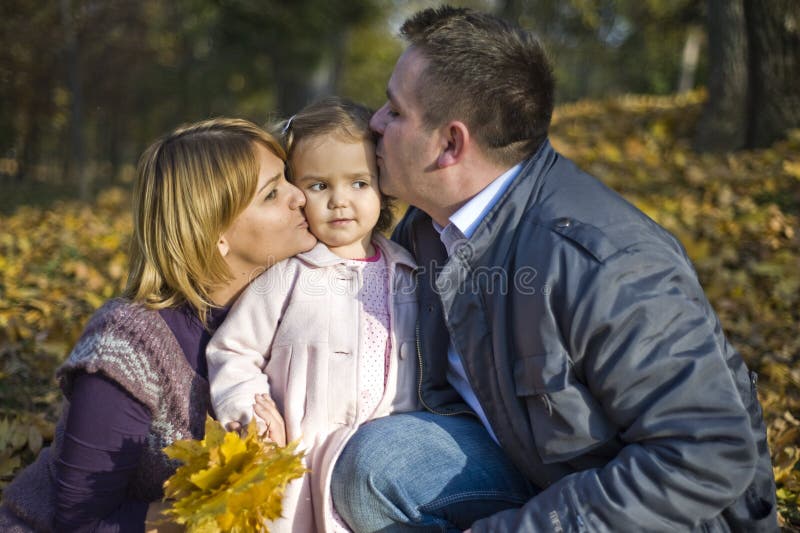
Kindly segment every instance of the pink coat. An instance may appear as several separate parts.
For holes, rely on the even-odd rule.
[[[310,251],[278,263],[253,281],[234,305],[225,321],[213,337],[207,348],[209,379],[214,410],[220,422],[238,421],[245,423],[252,419],[254,394],[269,392],[284,417],[288,441],[302,438],[302,444],[307,450],[306,465],[312,472],[289,485],[283,504],[284,519],[269,525],[271,532],[333,531],[330,479],[336,459],[357,426],[359,343],[361,333],[359,313],[361,305],[357,297],[363,278],[360,268],[348,264],[320,243]],[[407,250],[377,234],[374,240],[383,253],[389,268],[390,292],[389,296],[391,359],[384,397],[371,418],[418,409],[415,331],[417,308],[413,271],[416,265]]]

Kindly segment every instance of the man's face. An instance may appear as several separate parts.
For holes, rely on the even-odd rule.
[[[423,110],[418,102],[416,90],[417,82],[428,62],[421,53],[411,47],[399,59],[388,84],[387,91],[388,101],[371,117],[370,126],[379,136],[376,152],[380,175],[380,187],[385,194],[396,197],[405,202],[424,209],[437,199],[437,179],[435,175],[437,153],[436,132],[425,127],[423,123]]]

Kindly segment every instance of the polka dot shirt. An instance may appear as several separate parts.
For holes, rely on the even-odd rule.
[[[358,402],[359,423],[369,419],[383,397],[389,366],[390,341],[389,304],[388,292],[389,288],[388,269],[385,259],[379,248],[375,245],[376,254],[372,257],[362,260],[348,260],[348,263],[357,264],[362,268],[363,284],[357,296],[361,304],[360,325],[361,337],[359,347],[358,382],[360,387]]]
[[[388,305],[389,278],[387,265],[383,255],[378,247],[374,245],[376,254],[372,257],[361,260],[347,260],[348,264],[357,266],[362,269],[363,283],[358,295],[361,306],[361,320],[360,329],[362,333],[359,346],[358,382],[360,387],[358,399],[358,424],[370,418],[383,397],[389,368],[390,344],[390,321]],[[335,533],[344,533],[350,531],[336,510],[332,508]]]

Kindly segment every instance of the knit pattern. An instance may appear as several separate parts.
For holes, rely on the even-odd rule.
[[[173,474],[178,465],[163,454],[162,449],[176,440],[203,437],[205,417],[210,405],[207,381],[195,373],[186,360],[181,348],[168,326],[157,312],[125,300],[116,299],[108,302],[93,315],[66,362],[56,374],[67,401],[70,397],[74,379],[80,372],[104,374],[144,404],[151,411],[152,421],[147,443],[129,490],[132,498],[155,502],[163,496],[163,482]],[[50,449],[43,450],[36,462],[19,474],[4,492],[3,503],[20,517],[40,530],[50,530],[55,509],[55,462],[63,437],[64,417],[56,427],[56,437]]]

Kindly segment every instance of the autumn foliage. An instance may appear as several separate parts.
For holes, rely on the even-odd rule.
[[[224,532],[243,533],[269,530],[265,523],[282,516],[282,500],[286,484],[307,472],[302,462],[302,454],[297,452],[298,440],[284,447],[259,439],[255,420],[251,421],[243,438],[236,432],[228,432],[216,421],[207,416],[205,427],[205,437],[201,440],[178,440],[164,450],[167,456],[182,463],[173,476],[165,482],[165,497],[174,502],[165,514],[177,523],[185,525],[187,533],[217,533]]]
[[[800,524],[800,365],[800,337],[797,333],[800,313],[800,130],[768,149],[727,154],[697,154],[689,148],[705,94],[698,92],[672,97],[627,96],[601,101],[586,101],[557,108],[551,135],[555,148],[604,181],[677,236],[691,256],[707,294],[719,314],[728,338],[760,375],[759,386],[776,475],[782,518],[788,527]],[[119,293],[124,282],[130,223],[127,193],[115,188],[101,195],[94,204],[60,203],[47,210],[22,207],[10,216],[0,217],[0,489],[51,435],[60,397],[52,377],[54,368],[64,358],[92,311],[107,298]]]

